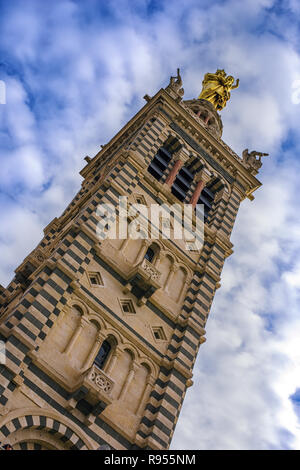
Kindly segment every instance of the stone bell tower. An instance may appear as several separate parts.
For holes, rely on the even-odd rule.
[[[252,193],[262,184],[255,178],[259,165],[247,155],[242,159],[222,141],[222,120],[206,88],[206,99],[183,100],[182,81],[178,70],[178,77],[171,77],[170,84],[152,97],[145,95],[146,105],[92,158],[86,157],[86,165],[81,172],[83,180],[80,190],[60,217],[54,219],[44,230],[44,238],[16,270],[14,278],[7,288],[0,286],[0,338],[5,357],[0,366],[0,442],[11,444],[14,449],[96,449],[107,445],[112,449],[168,449],[187,389],[192,384],[193,366],[200,346],[205,340],[205,326],[216,289],[220,287],[220,277],[225,259],[232,253],[231,233],[241,201],[247,197],[253,199]],[[187,250],[185,240],[168,238],[101,238],[101,234],[120,218],[119,197],[128,197],[128,204],[139,204],[148,207],[152,204],[184,206],[202,204],[204,221],[204,243],[201,250]],[[104,202],[112,213],[102,222],[98,209]],[[170,218],[171,229],[176,217],[175,212]]]

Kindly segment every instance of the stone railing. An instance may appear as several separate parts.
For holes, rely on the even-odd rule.
[[[161,272],[156,269],[145,257],[142,262],[139,266],[139,267],[145,274],[148,277],[155,281],[159,281],[161,274]]]
[[[95,365],[93,365],[86,373],[84,382],[88,382],[93,385],[93,388],[95,388],[99,391],[103,392],[109,395],[113,389],[114,383],[110,378],[106,376],[104,372]]]

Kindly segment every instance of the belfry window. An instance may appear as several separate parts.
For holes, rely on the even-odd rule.
[[[111,350],[111,345],[108,340],[104,340],[94,361],[95,365],[102,369],[105,364]]]
[[[214,200],[215,195],[213,191],[210,188],[204,187],[198,200],[197,204],[203,204],[204,206],[204,221],[206,221],[208,217],[210,211],[211,211]]]
[[[181,201],[184,201],[186,195],[189,190],[194,177],[190,170],[189,171],[186,167],[182,167],[177,176],[172,186],[171,192]]]
[[[169,163],[173,155],[164,148],[160,148],[150,164],[148,168],[148,172],[158,180],[160,180],[168,166]]]

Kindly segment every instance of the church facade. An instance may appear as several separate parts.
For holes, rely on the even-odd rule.
[[[88,449],[109,448],[118,450],[135,449],[168,449],[188,387],[193,385],[193,367],[200,346],[205,340],[205,327],[215,293],[220,286],[221,273],[225,259],[234,252],[230,237],[241,201],[246,198],[253,199],[253,193],[261,184],[256,177],[258,167],[254,156],[249,164],[246,158],[241,159],[222,139],[222,121],[213,104],[205,99],[184,100],[181,78],[178,70],[178,77],[171,77],[170,84],[152,97],[145,95],[146,105],[92,158],[86,157],[86,164],[81,173],[83,179],[81,188],[61,216],[54,219],[44,230],[43,239],[16,270],[14,280],[5,288],[0,286],[0,339],[5,358],[0,365],[0,441],[11,445],[15,449]],[[176,207],[178,211],[189,203],[195,210],[201,204],[203,221],[203,244],[201,249],[188,249],[184,239],[168,237],[104,237],[104,233],[120,220],[120,198],[127,198],[128,205]],[[172,211],[166,228],[171,230],[178,221],[178,212]],[[107,207],[107,218],[101,219],[98,208]],[[135,219],[128,210],[126,217],[127,226]],[[151,221],[145,224],[144,231],[148,234]],[[163,223],[156,228],[158,233],[162,232]]]

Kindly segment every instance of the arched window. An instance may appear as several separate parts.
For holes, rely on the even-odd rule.
[[[206,222],[213,205],[215,195],[211,189],[204,187],[202,191],[197,203],[198,204],[203,204],[204,208],[204,221]]]
[[[223,189],[224,185],[220,178],[216,176],[214,176],[209,183],[209,184],[204,187],[198,200],[197,204],[203,204],[204,208],[204,221],[206,222],[210,215],[212,210],[215,199],[216,193],[221,190]]]
[[[111,350],[111,345],[109,341],[108,340],[104,340],[94,361],[95,365],[102,369],[104,365],[105,364]]]
[[[154,243],[152,243],[148,248],[145,254],[144,258],[148,260],[151,264],[156,259],[160,251],[160,248],[158,244]]]
[[[171,192],[181,201],[183,202],[189,190],[193,180],[194,176],[192,172],[186,167],[182,167],[177,176],[172,186]]]
[[[150,262],[152,262],[155,255],[155,252],[154,251],[150,246],[147,250],[144,258],[148,260]]]
[[[160,148],[150,164],[148,168],[148,172],[158,180],[162,178],[163,174],[167,168],[170,161],[172,157],[172,154],[166,149],[162,147],[163,148]]]

